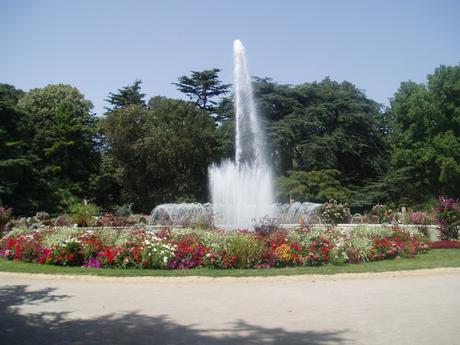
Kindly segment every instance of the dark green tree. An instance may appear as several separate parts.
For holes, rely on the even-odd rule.
[[[36,201],[38,184],[33,173],[33,165],[36,159],[30,152],[30,139],[33,134],[33,130],[28,125],[27,116],[17,108],[17,102],[24,94],[24,92],[6,84],[0,84],[0,204],[7,205],[13,207],[15,214],[27,214],[34,211],[38,206]]]
[[[218,73],[222,70],[214,68],[210,70],[196,71],[191,71],[191,76],[182,76],[178,78],[178,83],[173,83],[180,92],[184,93],[192,100],[193,100],[198,107],[204,110],[210,111],[214,111],[217,104],[214,98],[227,94],[231,85],[229,84],[224,84],[219,80]]]
[[[254,78],[254,90],[258,108],[263,124],[267,129],[267,139],[275,174],[280,177],[278,181],[280,199],[286,200],[290,197],[299,200],[308,200],[323,201],[329,198],[352,201],[355,191],[363,190],[367,185],[387,182],[379,180],[388,169],[388,147],[385,136],[388,131],[388,126],[380,105],[366,97],[364,93],[348,82],[338,83],[327,78],[320,82],[306,83],[297,86],[279,84],[268,78]],[[223,119],[218,130],[226,157],[233,148],[234,132],[225,128],[233,128],[233,111],[229,98],[225,98],[216,109],[216,113]],[[356,203],[360,207],[370,206],[383,196],[376,190],[365,197],[366,204]]]
[[[217,130],[219,159],[226,159],[234,157],[235,151],[235,120],[234,122],[235,115],[233,103],[233,97],[224,97],[217,105],[213,114],[217,126],[216,131]]]
[[[270,78],[264,78],[254,77],[253,81],[255,97],[264,119],[270,122],[275,122],[294,112],[295,110],[304,106],[302,102],[305,97],[301,95],[296,88],[290,85],[282,85],[274,81]]]
[[[386,169],[386,145],[384,137],[384,125],[379,105],[366,97],[364,93],[348,82],[338,83],[327,78],[318,83],[307,83],[295,86],[273,84],[265,78],[256,88],[259,95],[260,109],[268,118],[269,137],[272,147],[274,165],[279,175],[286,175],[289,170],[301,170],[307,172],[333,169],[340,172],[341,180],[346,185],[363,185],[367,180],[382,175]]]
[[[433,74],[428,76],[427,84],[418,84],[411,81],[402,83],[399,89],[391,100],[389,112],[389,118],[392,129],[390,133],[391,147],[391,161],[393,170],[406,169],[408,189],[399,197],[404,197],[414,203],[421,203],[428,202],[441,194],[456,197],[460,197],[460,65],[455,66],[440,66]]]
[[[130,105],[141,105],[145,106],[145,102],[144,100],[145,94],[141,93],[141,86],[142,80],[135,80],[133,84],[124,87],[120,89],[115,93],[110,92],[109,96],[106,100],[112,107],[105,107],[109,111],[114,110]]]
[[[102,210],[109,211],[109,210],[113,211],[115,206],[121,206],[123,203],[121,196],[122,187],[120,183],[122,179],[120,172],[115,163],[113,158],[107,150],[106,148],[101,151],[101,156],[99,170],[91,176],[90,183],[90,196],[94,203],[102,208]]]
[[[30,153],[37,158],[34,164],[34,174],[38,177],[40,185],[46,186],[48,190],[41,195],[40,204],[42,209],[53,212],[69,197],[88,197],[90,176],[97,172],[99,163],[99,154],[97,144],[97,118],[91,113],[92,105],[76,88],[68,85],[58,84],[49,85],[44,88],[34,89],[24,95],[18,102],[18,108],[27,115],[27,125],[34,130],[30,142]]]
[[[217,140],[215,124],[210,115],[187,102],[160,97],[150,99],[146,108],[138,105],[132,105],[108,113],[103,121],[102,128],[108,144],[108,155],[113,159],[119,182],[122,187],[122,198],[124,202],[134,202],[134,210],[148,212],[156,205],[163,202],[170,202],[188,200],[206,200],[207,169],[210,163],[217,157]]]
[[[289,200],[291,199],[303,201],[307,200],[314,202],[325,202],[331,199],[342,201],[348,201],[349,195],[349,191],[341,185],[340,178],[340,172],[333,169],[326,170],[323,170],[307,172],[299,170],[289,171],[288,175],[279,177],[276,182],[279,195],[281,198]]]

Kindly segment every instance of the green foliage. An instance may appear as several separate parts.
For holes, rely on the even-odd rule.
[[[178,78],[178,83],[173,83],[179,91],[184,93],[192,100],[193,100],[198,107],[204,110],[213,111],[217,103],[214,98],[225,94],[229,92],[230,84],[222,84],[218,77],[219,69],[214,68],[210,70],[196,71],[191,71],[191,76],[182,76]]]
[[[16,214],[24,214],[31,213],[38,209],[33,196],[39,187],[33,172],[33,166],[37,159],[30,151],[30,140],[33,130],[28,124],[27,115],[17,107],[17,101],[24,96],[24,92],[6,84],[0,84],[0,191],[0,202],[7,204],[13,207]]]
[[[277,179],[277,188],[279,195],[285,199],[306,200],[317,202],[324,202],[330,199],[334,199],[342,201],[346,201],[348,198],[348,190],[341,185],[340,176],[340,172],[334,169],[325,169],[325,170],[305,172],[306,171],[295,170],[289,171],[286,177],[282,176]]]
[[[121,203],[121,186],[118,181],[121,179],[119,170],[117,170],[117,166],[115,165],[113,157],[104,150],[101,154],[99,169],[96,173],[91,176],[90,181],[90,192],[91,198],[95,203],[103,208],[103,209],[108,210],[112,209],[114,205],[117,205]]]
[[[390,202],[399,205],[407,205],[407,200],[403,197],[410,188],[409,182],[411,178],[411,169],[406,167],[399,169],[390,169],[383,175],[373,179],[369,179],[364,186],[350,186],[351,193],[349,198],[351,207],[356,210],[360,210],[369,209],[377,203],[388,203]]]
[[[115,93],[110,92],[109,97],[105,100],[112,106],[111,108],[107,107],[105,108],[109,111],[111,111],[122,108],[129,105],[140,105],[145,106],[145,102],[143,99],[145,96],[145,94],[141,93],[141,86],[142,80],[135,80],[133,84],[124,87],[120,89]]]
[[[102,129],[107,141],[108,147],[107,154],[113,162],[115,169],[117,182],[121,185],[122,202],[133,202],[135,210],[150,212],[154,205],[164,202],[173,202],[181,197],[197,200],[206,198],[207,169],[212,160],[217,156],[217,142],[216,129],[213,120],[208,113],[200,110],[188,102],[160,97],[156,97],[149,100],[147,107],[132,105],[107,113],[102,123]]]
[[[362,181],[381,175],[385,170],[385,160],[386,156],[383,127],[383,121],[378,104],[370,100],[352,84],[347,82],[338,83],[327,78],[320,82],[310,83],[293,86],[270,85],[270,81],[262,80],[262,86],[256,87],[260,95],[260,109],[273,122],[268,126],[270,139],[273,144],[272,150],[275,169],[280,175],[285,175],[290,170],[316,171],[330,169],[338,170],[348,183],[362,185]]]
[[[217,125],[216,132],[219,141],[218,146],[219,157],[222,159],[226,159],[234,157],[235,145],[235,122],[234,117],[235,117],[232,97],[226,97],[218,104],[213,115]]]
[[[120,206],[116,206],[115,209],[115,214],[119,217],[128,217],[132,215],[133,214],[132,209],[133,204],[131,203],[127,203]]]
[[[338,83],[327,78],[320,82],[306,83],[294,86],[278,84],[267,78],[263,79],[255,78],[255,91],[261,113],[265,116],[275,173],[279,176],[280,197],[285,198],[289,195],[299,200],[325,201],[330,198],[342,200],[350,200],[354,190],[364,188],[373,181],[380,178],[386,172],[388,152],[385,137],[385,120],[380,111],[380,106],[375,102],[367,98],[364,93],[348,82]],[[373,202],[369,199],[364,206],[370,206]]]
[[[81,227],[88,226],[93,226],[95,223],[95,216],[97,216],[99,212],[99,208],[95,205],[90,203],[74,203],[69,206],[69,213],[73,222]]]
[[[408,183],[409,189],[404,195],[413,202],[424,202],[434,196],[442,194],[448,194],[458,198],[460,189],[460,65],[449,67],[441,65],[433,74],[428,76],[428,81],[427,85],[410,82],[403,82],[391,101],[391,107],[389,111],[389,117],[392,130],[390,137],[392,154],[391,161],[393,169],[409,168],[411,172]]]
[[[255,238],[251,234],[241,233],[234,233],[229,237],[226,248],[227,250],[227,254],[231,257],[235,256],[238,260],[238,267],[243,268],[252,267],[259,263],[261,259],[263,248],[261,243]]]
[[[77,89],[68,85],[59,84],[24,92],[6,84],[0,84],[0,202],[13,208],[16,215],[30,215],[40,210],[55,213],[64,209],[69,200],[87,198],[108,210],[125,203],[133,203],[134,210],[149,212],[154,205],[163,202],[207,200],[207,169],[210,164],[234,156],[234,113],[232,96],[218,100],[229,92],[229,86],[218,80],[219,69],[210,69],[180,77],[174,85],[196,104],[156,96],[145,103],[140,80],[109,94],[107,100],[110,106],[102,120],[91,114],[92,105]],[[356,211],[363,211],[378,203],[396,206],[415,206],[419,209],[432,207],[440,194],[460,198],[460,65],[439,67],[429,76],[426,84],[403,82],[385,111],[354,85],[346,81],[339,83],[327,78],[322,81],[297,85],[281,85],[268,78],[254,78],[254,89],[258,107],[267,131],[267,140],[281,200],[290,198],[322,202],[331,198],[347,203]]]
[[[37,181],[33,188],[39,189],[34,193],[42,195],[36,197],[39,208],[54,212],[69,194],[84,198],[89,192],[89,182],[91,175],[97,171],[99,162],[99,155],[96,143],[97,135],[97,119],[91,112],[92,104],[75,88],[69,85],[58,84],[39,89],[34,89],[24,95],[18,102],[19,109],[27,114],[25,121],[32,130],[29,154],[36,158],[33,165],[33,174]]]

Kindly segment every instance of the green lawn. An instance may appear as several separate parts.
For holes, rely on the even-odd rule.
[[[436,249],[428,252],[429,253],[419,255],[415,258],[405,258],[364,263],[362,264],[327,265],[318,267],[292,267],[286,268],[230,270],[207,269],[175,270],[158,270],[148,269],[144,270],[134,269],[92,269],[76,267],[64,267],[14,261],[9,261],[4,259],[0,259],[0,271],[7,272],[39,273],[48,274],[96,275],[101,276],[129,277],[138,276],[160,276],[169,277],[192,276],[227,277],[274,276],[279,275],[329,274],[344,273],[377,272],[422,269],[445,267],[460,267],[460,249]]]

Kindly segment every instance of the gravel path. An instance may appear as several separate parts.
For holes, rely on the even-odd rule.
[[[460,268],[443,269],[367,274],[344,274],[329,276],[305,276],[258,278],[213,278],[197,277],[175,278],[108,278],[81,276],[58,276],[0,273],[0,341],[1,345],[16,344],[154,344],[158,345],[169,344],[205,345],[210,344],[412,344],[460,344]]]

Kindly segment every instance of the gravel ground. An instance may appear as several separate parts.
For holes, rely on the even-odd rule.
[[[162,277],[110,278],[87,276],[64,276],[0,273],[0,344],[5,344],[188,344],[280,344],[460,344],[460,268],[438,269],[400,272],[293,276],[286,277],[222,278],[193,277],[173,278]]]

